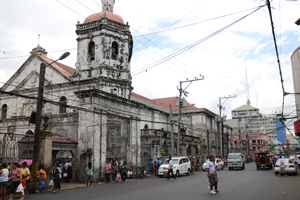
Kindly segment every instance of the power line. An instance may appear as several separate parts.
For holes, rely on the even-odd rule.
[[[255,10],[241,18],[226,26],[211,34],[195,42],[182,49],[175,52],[166,57],[151,64],[146,66],[141,69],[134,72],[132,73],[136,73],[131,76],[133,76],[137,75],[145,71],[157,66],[162,63],[167,61],[177,56],[194,47],[207,40],[225,30],[233,25],[238,22],[245,18],[251,14],[257,11],[263,7],[265,6],[260,6]]]

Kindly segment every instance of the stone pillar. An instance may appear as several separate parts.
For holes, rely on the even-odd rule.
[[[136,162],[137,167],[141,166],[141,133],[140,129],[141,129],[140,125],[140,121],[137,121],[136,124],[136,144],[137,144],[136,148],[136,152],[137,164]]]
[[[42,149],[42,160],[41,158],[42,163],[40,163],[45,165],[45,170],[47,174],[47,179],[45,183],[45,187],[46,186],[49,184],[50,178],[51,177],[50,174],[52,172],[53,165],[52,164],[52,133],[47,131],[43,131],[41,132],[42,138],[42,142],[41,142],[43,146]],[[50,173],[48,173],[49,171]]]
[[[133,166],[131,167],[135,168],[137,164],[137,144],[136,146],[137,140],[137,121],[135,120],[131,120],[130,123],[131,127],[130,128],[130,143],[129,148],[127,152],[127,162],[128,166]]]
[[[71,152],[72,156],[72,182],[77,182],[76,174],[76,170],[78,165],[77,150],[76,150],[77,148],[78,147],[74,148]]]
[[[104,123],[99,123],[99,126],[95,126],[94,128],[93,141],[94,145],[93,152],[93,160],[91,161],[93,166],[95,176],[94,177],[94,182],[99,182],[100,180],[100,176],[97,176],[101,174],[100,172],[101,166],[101,146],[102,148],[101,139],[101,131],[103,126],[106,126],[104,121]],[[96,114],[95,119],[96,122],[100,122],[101,118],[101,115],[97,115]]]
[[[104,172],[106,160],[107,141],[107,124],[106,126],[107,119],[106,115],[101,115],[100,118],[100,139],[101,137],[100,143],[101,147],[100,148],[101,152],[100,159],[101,166],[99,176],[100,180],[102,178],[104,178]]]

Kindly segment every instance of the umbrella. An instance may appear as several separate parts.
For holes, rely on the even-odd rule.
[[[281,158],[277,155],[275,156],[273,157],[277,159]]]
[[[275,156],[276,154],[271,153],[269,154],[267,155],[269,156]]]
[[[23,162],[27,162],[27,165],[31,165],[32,164],[32,160],[28,159],[24,159],[26,160],[21,160],[21,161],[17,163],[21,165],[22,165]]]

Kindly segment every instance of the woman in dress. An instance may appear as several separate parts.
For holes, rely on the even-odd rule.
[[[12,178],[12,181],[10,193],[10,199],[8,200],[13,200],[13,195],[15,191],[19,185],[21,182],[22,184],[22,174],[21,170],[18,166],[18,163],[13,163],[12,177],[11,177],[7,180],[11,180]],[[20,200],[24,200],[22,192],[21,195],[17,196],[19,198],[20,196]]]
[[[109,182],[111,169],[111,165],[107,159],[105,169],[105,177],[107,181],[108,184]]]
[[[4,200],[5,198],[6,193],[6,189],[8,178],[9,172],[7,168],[7,165],[6,164],[2,164],[0,170],[0,196],[1,200],[3,199]]]
[[[90,182],[90,187],[92,187],[92,184],[91,186],[93,179],[93,168],[91,162],[88,162],[88,166],[86,168],[86,179],[87,177],[86,187],[88,187],[88,182]]]

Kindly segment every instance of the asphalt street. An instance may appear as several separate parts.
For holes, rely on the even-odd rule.
[[[29,194],[26,199],[30,199],[34,200],[41,199],[45,200],[62,199],[83,200],[87,199],[92,200],[100,200],[98,199],[113,200],[119,199],[126,200],[140,200],[165,199],[180,200],[199,199],[203,200],[210,199],[250,200],[267,199],[277,200],[290,199],[300,199],[299,189],[300,175],[291,175],[279,177],[275,176],[273,169],[257,170],[254,163],[247,163],[244,170],[228,170],[228,168],[218,172],[219,181],[218,188],[220,192],[215,195],[209,194],[208,185],[207,172],[196,172],[196,175],[184,176],[177,178],[177,180],[171,179],[169,181],[165,178],[134,179],[125,183],[107,184],[99,185],[95,183],[93,188],[86,188],[66,189],[54,194],[50,192],[46,192],[41,194]]]

